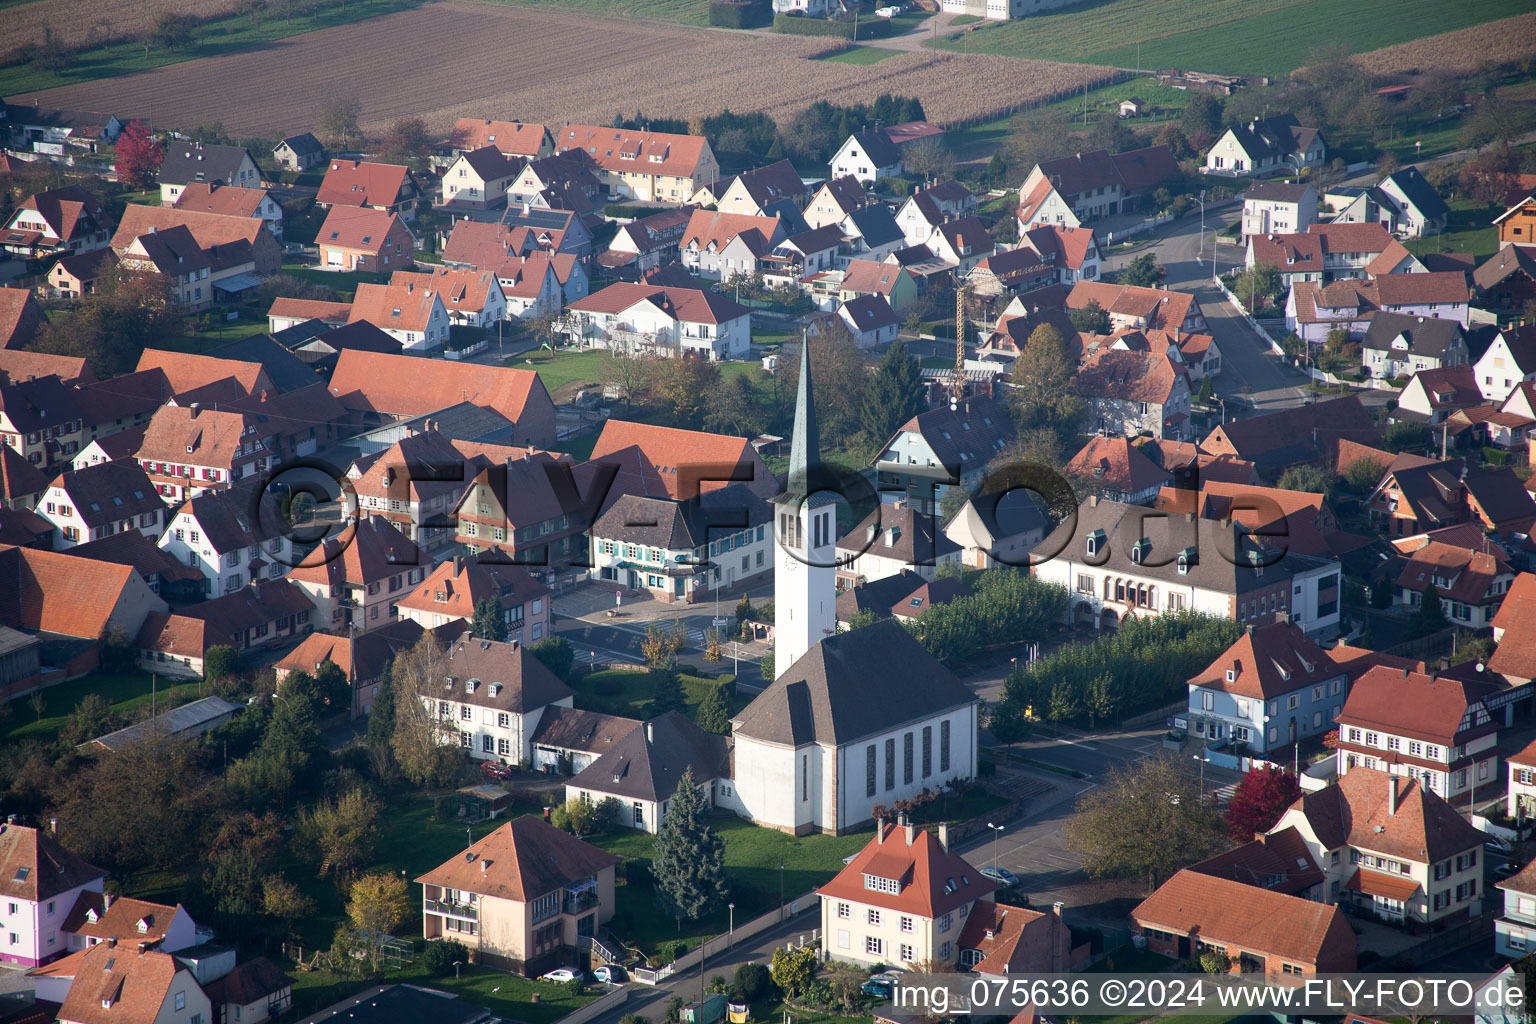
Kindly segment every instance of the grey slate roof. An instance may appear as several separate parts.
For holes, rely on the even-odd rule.
[[[168,146],[157,177],[162,184],[217,183],[232,184],[243,161],[250,156],[245,147],[195,143],[177,141]]]
[[[1363,348],[1390,351],[1394,339],[1401,333],[1409,342],[1409,352],[1441,359],[1462,335],[1460,324],[1454,320],[1380,311],[1375,314],[1362,339]]]
[[[771,518],[768,503],[743,484],[733,484],[691,499],[679,500],[630,494],[619,496],[594,523],[590,535],[606,540],[614,540],[676,550],[701,548],[709,541],[750,526],[767,523]]]
[[[312,133],[306,132],[281,140],[297,155],[302,156],[319,154],[324,152],[324,147]]]
[[[1419,211],[1425,217],[1431,219],[1440,219],[1449,215],[1449,209],[1444,200],[1428,182],[1416,167],[1409,165],[1394,173],[1388,178]]]
[[[96,463],[62,473],[51,483],[65,491],[81,519],[92,529],[125,520],[135,520],[142,514],[164,511],[165,505],[143,468],[135,460],[117,459],[108,462]]]
[[[574,696],[573,691],[521,644],[474,639],[467,630],[449,647],[447,664],[448,680],[436,694],[441,699],[520,714],[536,710],[556,701]],[[467,692],[467,684],[471,679],[479,681],[472,694]]]
[[[903,233],[888,208],[882,205],[862,207],[849,213],[848,218],[853,224],[858,234],[872,249],[904,238]]]
[[[638,720],[556,705],[545,709],[531,738],[532,744],[565,750],[576,750],[601,755],[643,724]]]
[[[851,136],[869,157],[875,168],[899,165],[901,158],[900,150],[884,131],[876,129],[855,133]]]
[[[725,737],[707,733],[679,712],[670,711],[632,730],[568,783],[572,787],[591,790],[630,800],[665,801],[673,794],[685,770],[691,767],[695,781],[701,783],[729,775],[729,761]]]
[[[843,745],[976,702],[976,697],[895,620],[885,620],[869,626],[825,638],[787,669],[732,721],[735,735],[795,747],[814,742]]]
[[[1246,200],[1277,202],[1299,202],[1310,186],[1306,184],[1281,181],[1257,182],[1248,187],[1245,193]]]
[[[976,463],[987,464],[1015,434],[1015,428],[1007,409],[994,399],[973,396],[961,403],[953,411],[946,405],[925,411],[901,426],[898,432],[915,431],[920,434],[941,463],[954,475]]]
[[[216,358],[259,363],[279,393],[286,393],[319,383],[321,379],[310,366],[270,336],[265,334],[256,334],[224,345],[205,353]]]
[[[837,541],[838,551],[899,559],[910,565],[927,565],[959,551],[959,546],[939,530],[933,515],[919,512],[911,507],[883,504]]]

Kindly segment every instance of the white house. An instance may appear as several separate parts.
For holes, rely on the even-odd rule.
[[[483,210],[506,203],[509,186],[524,166],[523,160],[505,155],[493,144],[481,148],[460,153],[444,172],[438,204],[447,208]]]
[[[1507,756],[1508,784],[1506,802],[1506,814],[1510,817],[1522,821],[1536,817],[1536,743],[1531,743],[1517,753]]]
[[[298,558],[291,540],[274,524],[256,513],[260,492],[248,486],[207,491],[185,501],[169,515],[169,524],[157,544],[179,563],[198,569],[204,577],[204,594],[209,598],[221,596],[259,579],[280,577]]]
[[[1260,119],[1228,128],[1206,152],[1203,169],[1206,174],[1229,176],[1244,176],[1277,170],[1291,169],[1298,174],[1305,168],[1320,166],[1326,160],[1326,143],[1319,129],[1301,126],[1293,113]]]
[[[449,339],[450,318],[438,288],[415,283],[416,275],[411,275],[408,283],[387,285],[363,283],[357,285],[348,322],[367,321],[399,341],[407,352],[427,351],[439,347]]]
[[[507,318],[507,301],[496,274],[489,270],[477,271],[461,268],[436,267],[427,272],[395,271],[389,282],[394,286],[409,284],[436,292],[445,309],[450,326],[490,327]]]
[[[694,782],[703,788],[706,806],[730,805],[733,787],[725,737],[707,733],[678,711],[673,710],[650,720],[629,731],[566,783],[565,798],[595,804],[611,797],[621,802],[624,812],[620,820],[624,826],[656,834],[665,817],[668,806],[685,771],[691,770]]]
[[[1304,233],[1308,226],[1318,221],[1318,195],[1308,183],[1279,182],[1260,182],[1252,185],[1245,191],[1242,218],[1242,236]]]
[[[6,865],[7,877],[0,881],[0,933],[8,937],[0,946],[0,963],[28,969],[60,958],[69,952],[69,938],[62,926],[84,892],[101,893],[106,873],[69,851],[50,835],[35,828],[0,822],[0,862]]]
[[[1477,385],[1484,398],[1492,402],[1502,402],[1524,381],[1536,381],[1536,324],[1520,327],[1511,326],[1500,329],[1487,349],[1474,365]]]
[[[939,568],[946,563],[960,564],[961,547],[940,530],[936,515],[920,512],[903,502],[893,504],[882,504],[837,542],[838,566],[837,574],[841,585],[858,586],[907,572],[913,572],[927,580],[933,579]]]
[[[67,471],[54,478],[38,501],[35,511],[55,527],[54,550],[62,550],[129,530],[135,529],[154,540],[165,527],[165,505],[148,475],[137,463],[129,459],[118,459]]]
[[[663,355],[694,353],[713,361],[745,358],[750,350],[750,310],[726,296],[701,289],[656,286],[640,283],[618,282],[568,305],[559,325],[563,334],[582,347],[605,348],[629,355],[647,352]]]
[[[632,591],[644,590],[665,603],[703,600],[716,588],[729,588],[762,580],[773,570],[773,539],[768,528],[771,517],[767,503],[745,486],[733,485],[683,500],[627,494],[619,497],[591,525],[591,579],[623,585]]]
[[[886,345],[895,340],[900,327],[900,319],[884,296],[878,295],[861,295],[844,301],[837,309],[836,316],[845,324],[860,348],[872,348]]]
[[[999,402],[979,395],[951,408],[947,405],[925,411],[902,425],[875,459],[877,489],[884,493],[905,493],[912,508],[931,513],[937,508],[946,488],[958,486],[972,492],[983,477],[987,466],[1015,435],[1012,417]]]
[[[899,148],[882,129],[873,129],[852,134],[833,155],[830,164],[832,178],[850,176],[870,184],[880,177],[899,177],[904,171]]]
[[[544,708],[551,705],[573,707],[573,692],[522,644],[475,639],[467,630],[449,647],[442,664],[445,681],[441,690],[423,695],[423,703],[442,731],[441,743],[459,745],[472,759],[518,761],[531,757],[531,740]]]

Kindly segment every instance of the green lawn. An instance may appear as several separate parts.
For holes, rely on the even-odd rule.
[[[1407,241],[1406,247],[1418,257],[1426,253],[1451,252],[1471,252],[1479,265],[1498,250],[1497,230],[1489,223],[1494,213],[1486,204],[1471,199],[1460,199],[1449,203],[1451,212],[1446,230],[1439,235]]]
[[[24,64],[0,68],[0,95],[10,95],[128,74],[197,58],[214,56],[270,44],[278,40],[332,26],[354,22],[416,7],[423,0],[349,0],[348,4],[305,5],[314,9],[284,19],[274,3],[265,18],[254,24],[248,17],[231,16],[217,19],[199,28],[193,45],[173,52],[152,46],[146,61],[144,47],[118,44],[108,50],[94,48],[72,55],[67,68],[59,73],[38,70]]]
[[[1058,12],[986,25],[969,33],[966,42],[951,38],[938,43],[945,48],[1062,61],[1145,68],[1180,67],[1214,72],[1283,75],[1305,64],[1321,40],[1342,43],[1357,53],[1528,12],[1527,0],[1462,0],[1454,5],[1437,0],[1408,0],[1393,6],[1391,18],[1383,19],[1376,0],[1212,0],[1194,5],[1186,0],[1096,0]]]
[[[357,271],[327,271],[308,264],[288,264],[284,263],[282,272],[305,281],[329,287],[335,290],[342,301],[350,301],[359,283],[388,283],[389,275]]]
[[[1037,121],[1043,118],[1079,118],[1075,129],[1080,129],[1085,97],[1079,95],[1023,112],[986,121],[947,133],[946,138],[959,160],[986,159],[1001,146],[1024,120]],[[1089,90],[1086,99],[1091,124],[1100,118],[1118,116],[1118,105],[1122,99],[1137,97],[1149,104],[1143,116],[1126,121],[1129,126],[1141,126],[1167,120],[1177,116],[1188,102],[1189,92],[1158,84],[1153,78],[1141,77]],[[978,35],[972,34],[973,47]]]
[[[901,51],[871,46],[854,46],[821,59],[832,62],[861,65],[873,64],[895,55]]]
[[[586,350],[562,349],[552,353],[547,350],[539,350],[518,355],[505,361],[505,365],[521,369],[533,369],[539,373],[548,391],[553,392],[563,385],[577,381],[602,383],[609,372],[616,357],[607,350]],[[730,377],[744,373],[763,376],[762,368],[755,362],[740,361],[719,363],[721,376]],[[326,277],[344,275],[322,275]]]
[[[88,694],[100,694],[110,701],[114,710],[127,719],[134,718],[139,709],[151,703],[152,680],[148,673],[135,672],[122,674],[93,673],[77,680],[48,687],[41,691],[45,703],[40,717],[30,706],[27,697],[7,703],[9,714],[0,720],[0,744],[31,739],[51,740],[58,735],[68,717]],[[161,677],[154,686],[157,705],[161,709],[207,694],[200,682],[173,683]]]
[[[873,830],[842,836],[814,835],[797,837],[753,825],[736,817],[717,817],[710,822],[725,841],[725,864],[731,887],[730,900],[736,903],[735,921],[742,922],[779,906],[781,863],[783,867],[783,897],[787,902],[828,880],[842,868],[842,859],[864,847]],[[616,915],[609,927],[617,937],[652,954],[661,943],[681,941],[695,948],[703,938],[727,932],[729,920],[727,907],[694,922],[686,922],[680,932],[675,922],[658,912],[650,882],[632,885],[625,880],[616,889]],[[628,830],[595,840],[598,845],[621,857],[649,862],[654,850],[654,836]]]
[[[650,673],[624,670],[604,670],[583,676],[573,684],[578,707],[603,713],[635,718],[649,717],[649,708],[654,692]],[[733,681],[728,672],[719,682],[684,673],[680,676],[686,702],[685,713],[691,718],[696,717],[697,708],[712,687]],[[737,694],[733,699],[733,711],[738,711],[750,701]],[[724,661],[723,666],[729,669],[729,661]]]
[[[451,975],[445,978],[431,977],[418,963],[396,970],[387,969],[379,981],[386,984],[407,983],[455,993],[465,1001],[484,1007],[506,1020],[530,1024],[551,1024],[596,998],[602,992],[597,987],[575,998],[560,984],[538,981],[481,967],[465,965],[458,980]],[[307,1016],[370,986],[373,981],[336,975],[326,971],[305,971],[290,969],[289,973],[293,978],[293,1008],[298,1016]],[[536,1004],[529,998],[536,993],[540,997]]]

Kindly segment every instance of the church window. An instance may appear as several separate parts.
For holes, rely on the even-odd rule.
[[[802,782],[802,801],[807,801],[809,798],[809,782],[808,755],[802,755],[802,764],[801,768]]]
[[[922,777],[926,779],[932,774],[932,726],[924,726],[922,732]]]
[[[895,742],[894,738],[885,740],[885,772],[884,789],[888,791],[895,789],[895,767],[896,763]]]
[[[911,731],[903,735],[903,785],[911,785],[914,778],[914,735]]]
[[[947,719],[940,723],[940,772],[944,773],[950,771],[950,723]]]
[[[869,744],[866,751],[866,797],[874,797],[877,792],[877,752],[875,744]]]

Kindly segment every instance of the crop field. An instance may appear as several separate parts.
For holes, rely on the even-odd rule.
[[[1529,12],[1530,0],[1400,0],[1385,9],[1379,0],[1190,0],[1092,0],[1089,4],[1009,22],[989,24],[969,33],[965,43],[954,37],[940,42],[944,48],[1059,61],[1077,61],[1121,67],[1137,67],[1146,68],[1174,67],[1224,73],[1284,75],[1305,64],[1321,41],[1341,42],[1354,52],[1407,42]]]
[[[1536,12],[1521,15],[1359,54],[1353,58],[1354,62],[1373,74],[1393,74],[1412,69],[1423,71],[1440,69],[1457,71],[1468,70],[1486,61],[1503,62],[1514,61],[1536,53]]]
[[[75,109],[110,109],[126,117],[152,112],[157,125],[221,122],[232,134],[270,137],[311,128],[333,96],[358,96],[365,128],[379,129],[404,116],[423,116],[434,129],[445,129],[457,116],[512,117],[546,123],[607,123],[619,110],[677,117],[712,114],[725,107],[787,115],[819,95],[866,102],[885,92],[920,96],[930,120],[948,125],[999,114],[1022,103],[1103,82],[1112,72],[1095,66],[932,52],[898,54],[871,66],[812,60],[838,45],[827,40],[713,31],[651,23],[610,21],[519,6],[440,0],[413,9],[285,39],[256,50],[164,66],[144,73],[56,88],[36,94],[41,103]],[[999,86],[979,90],[982,81]]]

